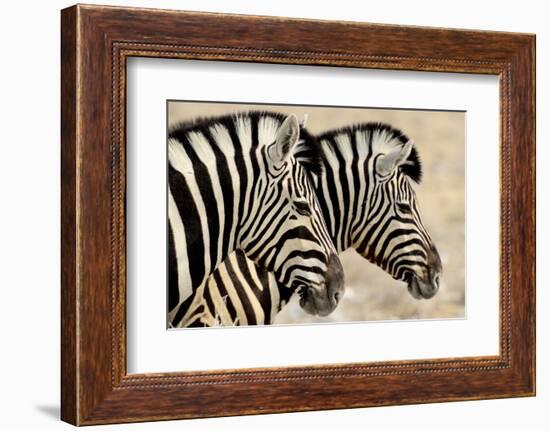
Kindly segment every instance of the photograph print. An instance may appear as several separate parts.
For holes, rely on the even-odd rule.
[[[465,111],[455,111],[178,101],[167,101],[167,327],[171,329],[238,326],[465,318]]]

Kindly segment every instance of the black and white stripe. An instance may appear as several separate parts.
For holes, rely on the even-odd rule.
[[[382,268],[396,279],[407,282],[410,293],[416,298],[429,298],[438,291],[441,266],[439,255],[423,223],[412,183],[420,183],[422,171],[417,151],[412,141],[399,130],[385,124],[368,123],[327,132],[317,137],[321,145],[323,170],[314,180],[316,193],[333,243],[339,253],[352,247],[371,262]],[[205,295],[208,299],[200,320],[205,324],[241,325],[250,324],[269,324],[292,293],[286,286],[277,283],[273,276],[247,260],[239,250],[225,260],[209,280]],[[217,301],[212,298],[213,292],[222,297],[224,301]],[[303,297],[299,302],[305,310],[309,312]],[[305,292],[298,290],[302,297]]]
[[[278,282],[292,289],[299,288],[310,292],[312,304],[325,312],[330,312],[336,305],[334,301],[335,293],[343,290],[343,281],[332,275],[341,268],[321,213],[311,181],[311,172],[319,168],[319,147],[314,139],[301,133],[296,117],[264,112],[252,112],[201,120],[178,126],[170,131],[168,141],[169,289],[168,293],[169,325],[173,327],[193,325],[189,317],[203,312],[205,308],[219,302],[220,298],[202,294],[209,276],[232,251],[239,249],[260,268],[272,272]]]

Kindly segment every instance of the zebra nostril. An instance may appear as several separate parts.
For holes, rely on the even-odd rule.
[[[337,304],[338,304],[341,296],[340,297],[340,292],[335,292],[333,295],[334,303]]]
[[[439,288],[440,279],[440,275],[438,274],[436,274],[433,278],[433,283],[436,289]]]

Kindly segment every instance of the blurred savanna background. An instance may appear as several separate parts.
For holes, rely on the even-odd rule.
[[[299,307],[297,295],[277,316],[275,324],[297,324],[322,322],[366,321],[423,319],[461,318],[465,316],[465,112],[442,111],[277,105],[241,104],[171,101],[168,104],[168,120],[169,126],[198,117],[208,117],[249,110],[263,110],[294,114],[300,119],[307,115],[307,128],[311,133],[316,134],[336,128],[363,122],[383,122],[400,129],[415,142],[423,167],[423,179],[420,185],[414,184],[424,223],[437,247],[442,261],[443,270],[439,292],[430,300],[416,300],[407,291],[406,283],[396,280],[352,250],[348,250],[340,255],[345,274],[346,286],[345,294],[337,308],[330,316],[322,317],[308,315]]]

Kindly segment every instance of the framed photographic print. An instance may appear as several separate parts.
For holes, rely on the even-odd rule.
[[[62,420],[79,425],[527,396],[535,395],[535,248],[534,35],[80,5],[62,10]]]

